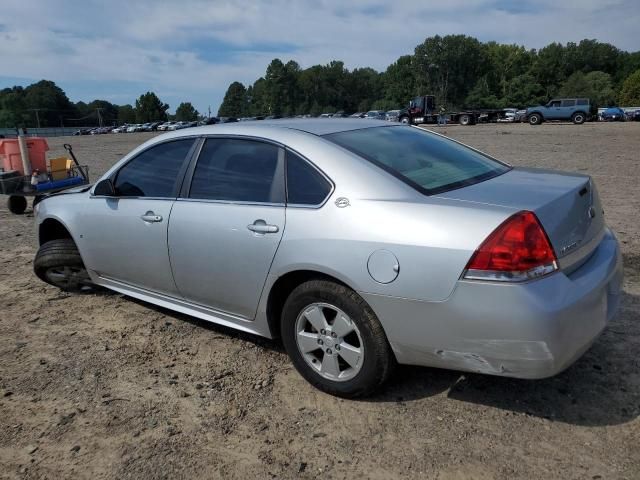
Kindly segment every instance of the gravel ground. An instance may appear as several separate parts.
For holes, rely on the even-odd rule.
[[[12,216],[3,204],[0,209],[0,478],[6,478],[367,478],[510,479],[521,478],[604,479],[640,479],[640,248],[640,124],[629,124],[453,126],[435,129],[516,165],[544,167],[592,174],[599,186],[608,222],[620,239],[625,259],[625,292],[620,312],[586,355],[564,373],[548,380],[524,381],[434,369],[401,367],[386,388],[372,399],[352,401],[337,399],[314,390],[293,370],[280,344],[196,320],[109,292],[71,297],[39,281],[32,273],[32,260],[36,250],[32,216]],[[125,134],[50,139],[51,156],[64,153],[62,143],[71,141],[79,158],[90,165],[94,178],[151,134]]]

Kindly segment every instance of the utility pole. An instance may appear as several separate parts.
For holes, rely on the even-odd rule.
[[[211,108],[209,104],[208,109],[208,117],[210,120],[211,116]]]
[[[29,109],[29,111],[34,111],[36,116],[37,126],[37,128],[40,128],[39,111],[44,109],[39,108],[35,108],[33,109]]]
[[[104,108],[96,108],[97,116],[99,124],[99,127],[102,127],[103,125],[103,121],[102,117],[101,112],[103,109]]]

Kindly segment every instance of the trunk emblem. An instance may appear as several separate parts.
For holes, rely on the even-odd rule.
[[[579,242],[574,242],[561,248],[561,254],[564,254],[569,251],[574,249],[578,246]]]

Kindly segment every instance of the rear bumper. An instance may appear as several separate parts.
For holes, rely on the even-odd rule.
[[[382,324],[399,363],[437,367],[522,378],[543,378],[557,374],[569,366],[587,350],[616,312],[619,306],[622,284],[622,260],[617,240],[608,229],[606,234],[589,260],[578,269],[567,275],[560,271],[542,279],[522,284],[501,284],[489,282],[459,281],[452,295],[443,302],[426,302],[361,293],[376,313]]]

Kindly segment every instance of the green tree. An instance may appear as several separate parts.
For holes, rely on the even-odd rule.
[[[24,97],[24,89],[20,86],[15,86],[11,88],[6,88],[0,91],[0,127],[9,128],[31,125],[29,121],[29,112],[27,112]]]
[[[476,83],[477,79],[484,75],[487,71],[489,64],[486,51],[477,39],[463,35],[449,35],[442,37],[436,35],[427,39],[415,48],[415,57],[417,76],[417,84],[423,94],[430,93],[435,95],[437,103],[451,105],[461,105],[467,95],[470,88]]]
[[[620,105],[629,106],[636,106],[640,105],[640,69],[638,69],[624,81],[619,97],[619,101]]]
[[[508,103],[506,99],[508,93],[510,82],[515,78],[528,72],[532,65],[535,54],[533,51],[527,50],[522,46],[510,44],[501,44],[494,42],[489,42],[484,45],[490,63],[489,64],[486,76],[486,87],[490,94],[502,99],[501,102],[504,104]]]
[[[183,102],[177,107],[175,115],[175,120],[180,121],[193,121],[197,120],[198,116],[198,112],[193,106],[190,102]]]
[[[135,110],[131,105],[128,104],[124,105],[118,106],[117,122],[118,124],[131,123],[135,123],[136,119],[136,115]]]
[[[239,82],[233,82],[228,88],[218,112],[218,116],[233,117],[242,117],[248,109],[247,91],[243,84]]]
[[[586,75],[581,71],[577,71],[568,77],[558,92],[559,96],[574,97],[586,97],[591,99],[596,105],[603,106],[609,106],[615,103],[615,95],[612,86],[611,76],[609,74],[599,71],[590,72]]]
[[[371,107],[372,110],[378,110],[387,111],[399,108],[400,105],[397,104],[390,100],[386,99],[383,99],[374,101]]]
[[[530,74],[527,73],[513,78],[508,84],[506,94],[504,98],[504,106],[523,107],[538,105],[546,102],[547,99],[544,87]]]
[[[568,76],[568,65],[566,49],[561,43],[552,43],[538,51],[530,72],[542,86],[544,89],[546,98],[554,95]]]
[[[265,78],[261,77],[253,83],[254,84],[247,89],[246,97],[247,109],[247,113],[252,116],[263,116],[268,111],[267,102],[268,104],[267,93],[267,87]]]
[[[346,77],[344,80],[344,87],[343,100],[339,110],[352,112],[357,110],[361,103],[371,105],[375,102],[385,102],[388,104],[396,105],[394,101],[385,98],[383,79],[381,74],[371,68],[358,68],[350,72],[346,71]]]
[[[465,102],[465,106],[472,108],[495,108],[502,107],[501,102],[490,90],[487,76],[483,76],[478,81],[474,87],[467,96]]]
[[[400,106],[405,106],[412,97],[420,94],[416,86],[416,81],[414,67],[414,59],[412,55],[405,55],[398,58],[398,60],[389,66],[384,73],[382,77],[382,81],[385,98],[394,104]]]
[[[619,62],[620,50],[610,44],[600,42],[594,39],[583,39],[577,45],[574,43],[567,43],[566,50],[568,74],[578,71],[586,73],[593,71],[601,71],[610,74],[614,74],[618,68]]]
[[[105,100],[100,100],[96,99],[89,103],[88,104],[82,101],[76,102],[74,106],[77,113],[77,117],[72,119],[67,119],[67,122],[77,125],[100,125],[100,121],[104,125],[112,125],[118,122],[118,105],[113,104]]]
[[[139,97],[136,101],[135,111],[136,121],[139,123],[143,123],[157,121],[167,121],[167,110],[170,108],[168,104],[162,102],[154,92],[147,92]]]
[[[632,53],[626,52],[620,52],[618,59],[618,64],[615,75],[614,74],[616,85],[621,86],[625,79],[640,68],[640,50]]]
[[[46,80],[42,80],[38,82],[30,85],[24,89],[24,104],[28,113],[31,118],[30,124],[36,126],[39,121],[41,127],[54,126],[60,126],[65,118],[72,118],[77,116],[77,111],[74,105],[70,101],[64,91],[53,82]]]

